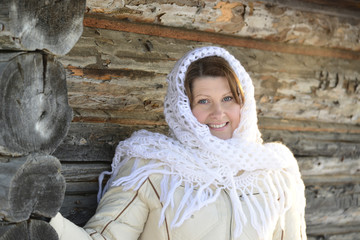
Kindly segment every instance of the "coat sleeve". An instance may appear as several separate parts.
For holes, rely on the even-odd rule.
[[[306,240],[307,238],[306,232],[305,211],[304,213],[305,207],[304,185],[303,182],[300,178],[296,178],[293,182],[291,189],[288,193],[291,200],[291,204],[285,213],[279,220],[275,230],[273,239],[286,240]]]
[[[282,227],[279,221],[276,227],[273,237],[274,240],[306,240],[307,238],[306,233],[304,236],[305,230],[306,229],[301,229],[304,227],[302,223],[303,221],[303,217],[299,214],[297,209],[296,206],[292,206],[286,213],[284,219],[284,226]]]
[[[277,143],[271,143],[266,144],[273,149],[277,154],[285,159],[289,163],[287,168],[283,169],[284,179],[290,191],[285,196],[290,199],[291,204],[285,213],[282,219],[279,221],[275,230],[274,237],[273,239],[290,240],[306,240],[307,238],[306,232],[305,211],[306,202],[305,195],[305,186],[303,181],[301,175],[297,161],[291,151],[284,145]]]
[[[296,178],[292,193],[293,200],[291,205],[289,209],[285,213],[283,230],[282,239],[285,240],[307,240],[306,230],[305,213],[305,194],[304,183],[300,178]]]
[[[148,215],[149,210],[147,205],[139,195],[141,188],[137,191],[130,190],[126,191],[123,191],[122,187],[111,187],[102,198],[94,215],[83,228],[77,226],[73,223],[58,214],[50,221],[50,225],[55,229],[58,234],[60,240],[76,239],[79,240],[85,239],[118,240],[124,239],[129,240],[137,240],[139,236],[142,232]]]

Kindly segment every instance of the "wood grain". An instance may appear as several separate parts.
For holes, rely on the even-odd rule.
[[[61,207],[64,198],[65,188],[65,179],[60,173],[61,166],[59,160],[52,156],[48,155],[31,154],[24,157],[14,158],[0,158],[0,218],[10,222],[21,222],[29,219],[31,214],[34,214],[45,217],[54,217]]]
[[[53,228],[47,223],[43,221],[31,219],[31,220],[18,223],[4,224],[0,223],[0,240],[17,240],[21,239],[36,240],[55,240],[59,239],[57,234],[54,228]]]
[[[124,21],[120,21],[103,17],[95,17],[87,16],[84,20],[84,26],[98,28],[143,34],[177,39],[194,41],[238,47],[243,47],[269,51],[304,55],[336,58],[353,59],[355,60],[360,59],[360,54],[356,52],[346,50],[330,49],[310,46],[283,44],[272,42],[238,37],[208,32],[196,31],[179,28],[169,27],[157,25],[153,25],[144,23],[135,23]]]
[[[72,117],[72,111],[68,104],[65,72],[61,64],[52,57],[45,54],[37,53],[32,53],[19,52],[15,53],[2,53],[0,59],[0,153],[13,156],[20,155],[24,155],[34,151],[48,153],[52,153],[60,143],[66,134]]]
[[[11,0],[9,1],[1,1],[0,22],[1,26],[0,33],[0,49],[7,50],[25,50],[30,51],[37,50],[44,50],[56,55],[64,55],[70,51],[81,35],[83,26],[82,24],[86,1],[82,0],[72,1],[73,0],[57,1],[31,1]]]

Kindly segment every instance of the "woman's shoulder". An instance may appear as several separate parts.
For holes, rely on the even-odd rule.
[[[291,164],[293,166],[297,165],[297,161],[293,153],[287,146],[280,142],[270,142],[268,143],[264,143],[264,146],[270,150],[280,158],[284,161],[288,163],[288,164],[285,165]]]
[[[154,170],[154,172],[159,172],[155,170],[159,170],[164,167],[162,167],[159,160],[155,159],[151,159],[139,158],[131,157],[119,168],[116,174],[116,179],[129,176],[135,172],[135,171],[139,171],[140,174],[141,170],[141,169],[145,169],[147,165],[148,165],[150,169]]]
[[[267,142],[269,143],[264,143],[264,146],[270,149],[276,153],[280,155],[291,157],[294,157],[293,153],[291,151],[287,146],[280,142]]]
[[[119,169],[118,170],[116,179],[117,178],[124,177],[124,176],[128,176],[136,169],[138,169],[148,164],[149,164],[150,161],[147,159],[141,158],[131,157],[128,159],[123,160],[125,161]],[[157,160],[151,160],[152,162]]]
[[[266,143],[263,145],[270,149],[273,153],[277,155],[280,160],[283,164],[283,166],[279,171],[283,174],[287,175],[287,178],[298,180],[296,181],[301,180],[301,175],[299,165],[297,160],[291,150],[285,145],[279,142],[273,142],[269,143]]]

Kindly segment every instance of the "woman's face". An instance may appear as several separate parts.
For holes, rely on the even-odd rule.
[[[199,122],[208,126],[212,135],[225,140],[231,138],[234,131],[238,126],[240,121],[240,105],[235,100],[229,86],[227,79],[224,77],[212,77],[209,76],[205,77],[200,77],[195,79],[192,84],[192,95],[193,101],[191,105],[193,114]]]

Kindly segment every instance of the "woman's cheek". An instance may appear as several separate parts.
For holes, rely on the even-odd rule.
[[[192,110],[192,112],[195,117],[200,123],[204,123],[206,116],[206,115],[202,109],[200,109],[202,108],[198,106],[194,106]]]

